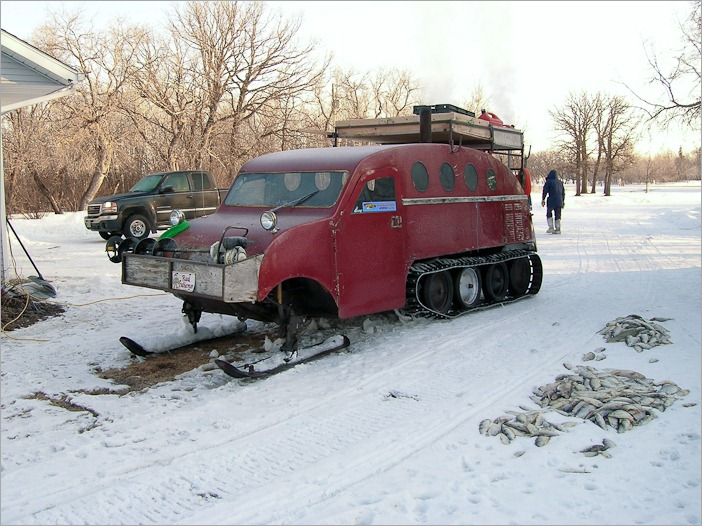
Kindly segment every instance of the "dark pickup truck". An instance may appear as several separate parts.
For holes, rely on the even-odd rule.
[[[98,232],[104,240],[116,235],[142,239],[159,230],[164,230],[171,227],[170,214],[172,210],[180,210],[185,214],[186,220],[214,213],[229,190],[216,188],[211,174],[206,171],[176,171],[154,173],[146,176],[139,181],[126,193],[96,198],[88,204],[84,222],[87,229]]]

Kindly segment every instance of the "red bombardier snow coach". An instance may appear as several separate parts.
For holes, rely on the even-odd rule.
[[[126,284],[168,291],[183,301],[183,310],[196,331],[201,312],[228,314],[245,319],[278,322],[288,351],[296,349],[299,318],[317,316],[347,318],[396,309],[448,318],[492,304],[508,302],[538,293],[543,278],[527,197],[516,176],[523,167],[523,136],[512,127],[497,127],[451,105],[415,107],[415,115],[388,119],[366,119],[337,122],[333,147],[284,151],[263,155],[242,165],[217,213],[176,225],[159,239],[108,241],[108,256],[122,263],[122,281]],[[376,144],[362,146],[336,146],[343,139]]]

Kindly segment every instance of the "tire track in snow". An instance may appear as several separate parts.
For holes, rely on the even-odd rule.
[[[317,472],[344,461],[350,447],[358,451],[353,484],[388,469],[472,418],[504,394],[499,392],[484,398],[479,405],[469,404],[459,409],[455,408],[456,393],[463,393],[465,383],[477,374],[476,359],[466,360],[463,367],[445,374],[426,375],[418,365],[430,366],[441,360],[441,353],[452,352],[453,341],[429,350],[415,351],[411,354],[394,351],[399,360],[393,367],[362,376],[361,383],[333,392],[325,400],[317,399],[284,418],[242,435],[225,439],[216,445],[197,443],[185,454],[158,456],[153,465],[108,478],[109,484],[88,490],[73,487],[64,491],[65,499],[35,494],[30,505],[32,519],[38,523],[70,522],[111,523],[119,522],[130,523],[170,523],[182,520],[222,499],[238,501],[238,510],[243,500],[264,498],[272,485],[283,485],[303,473]],[[402,383],[418,386],[410,394],[416,398],[392,399],[387,397],[388,377],[402,376]],[[411,447],[398,450],[394,440],[388,443],[387,436],[399,428],[418,437]],[[477,336],[520,315],[515,312],[511,315],[486,323],[487,316],[481,316],[483,322]],[[519,389],[544,364],[537,364],[513,389]],[[339,411],[333,401],[354,398],[354,403]],[[361,361],[372,362],[372,351],[358,353]],[[441,322],[417,327],[419,332],[436,329]],[[344,360],[355,358],[353,352],[328,367],[344,366]],[[391,348],[393,335],[386,334],[383,349]],[[298,374],[314,375],[314,369],[308,368]],[[132,506],[122,510],[119,502],[129,502]],[[154,501],[165,504],[154,510],[151,505]],[[345,477],[328,483],[345,484]],[[309,485],[302,484],[300,491],[310,491]],[[54,506],[48,503],[61,500],[61,504]],[[435,415],[426,423],[426,414]]]

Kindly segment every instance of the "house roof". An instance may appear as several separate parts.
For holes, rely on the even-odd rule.
[[[2,114],[15,109],[72,94],[75,90],[76,84],[85,78],[84,73],[78,72],[42,51],[4,30],[1,30],[0,45],[1,49],[0,66],[0,110]]]

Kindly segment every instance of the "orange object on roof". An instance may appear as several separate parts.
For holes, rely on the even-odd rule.
[[[495,126],[504,126],[503,122],[498,116],[483,109],[480,116],[477,118],[487,121]]]

